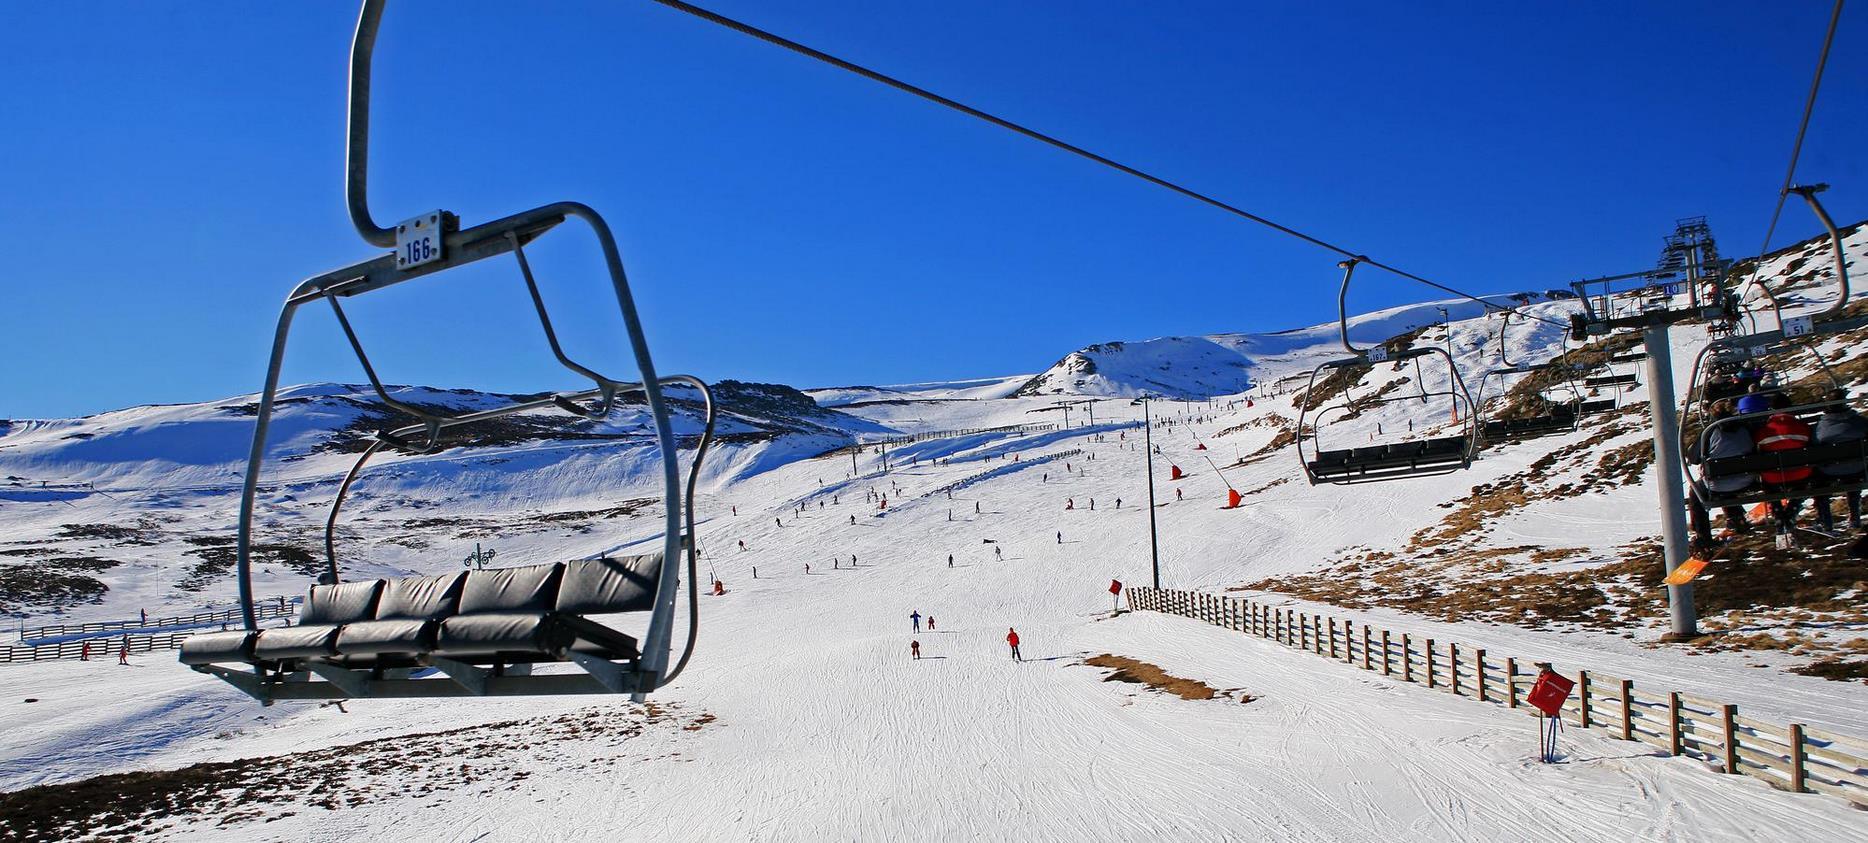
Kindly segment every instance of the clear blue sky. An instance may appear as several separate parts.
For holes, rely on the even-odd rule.
[[[391,2],[379,41],[371,200],[383,221],[446,206],[469,224],[557,199],[587,201],[617,229],[660,368],[806,386],[890,383],[1036,371],[1090,341],[1240,330],[1276,330],[1333,318],[1336,258],[1161,190],[643,0],[535,4]],[[1077,142],[1411,270],[1477,292],[1548,288],[1577,277],[1648,266],[1675,217],[1707,214],[1728,255],[1756,250],[1784,169],[1829,2],[1406,3],[714,0],[713,8]],[[135,403],[204,400],[256,390],[281,296],[301,277],[368,256],[343,211],[344,66],[356,9],[347,2],[293,3],[13,3],[1,32],[0,267],[0,417],[71,416]],[[356,302],[355,317],[391,381],[523,391],[575,385],[551,366],[515,273],[505,261],[454,282],[444,276]],[[1868,9],[1857,3],[1845,16],[1799,175],[1835,184],[1828,197],[1838,219],[1868,217]],[[540,259],[573,349],[619,375],[633,374],[587,238],[563,235]],[[307,313],[287,379],[361,381],[327,313]],[[1370,272],[1355,309],[1436,297],[1431,291]],[[1777,244],[1816,233],[1806,210],[1789,207]]]

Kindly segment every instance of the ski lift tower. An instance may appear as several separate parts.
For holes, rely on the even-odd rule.
[[[1571,316],[1571,338],[1580,343],[1626,330],[1642,331],[1645,348],[1662,532],[1665,569],[1671,571],[1686,561],[1689,549],[1685,509],[1684,469],[1668,332],[1674,324],[1736,322],[1737,298],[1726,286],[1729,261],[1721,259],[1704,216],[1677,220],[1674,233],[1665,238],[1659,264],[1653,269],[1574,282],[1572,286],[1584,308]],[[1698,635],[1691,583],[1667,586],[1671,628],[1662,641],[1686,641]]]

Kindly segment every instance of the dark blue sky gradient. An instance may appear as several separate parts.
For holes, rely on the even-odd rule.
[[[537,4],[405,2],[392,2],[379,41],[371,202],[382,222],[445,206],[469,224],[561,198],[593,204],[616,228],[662,370],[810,386],[917,381],[1036,371],[1087,342],[1225,331],[1278,330],[1333,318],[1337,257],[1041,145],[642,0]],[[1476,293],[1531,289],[1649,265],[1676,217],[1707,214],[1728,255],[1757,249],[1785,165],[1830,3],[1585,3],[889,2],[714,0],[721,11],[1056,135],[1394,264]],[[345,216],[341,184],[345,63],[355,10],[348,3],[12,4],[1,35],[0,330],[10,349],[0,373],[0,417],[76,415],[134,403],[203,400],[257,389],[280,298],[298,278],[368,256]],[[356,301],[352,312],[388,380],[522,391],[575,385],[554,369],[509,262]],[[1846,12],[1799,175],[1835,185],[1827,197],[1839,220],[1868,217],[1868,9]],[[556,234],[537,257],[572,350],[619,375],[634,375],[587,236]],[[326,312],[308,311],[288,363],[290,381],[362,379]],[[1373,271],[1351,300],[1357,310],[1438,297],[1433,291]],[[1781,245],[1817,232],[1805,209],[1792,205],[1775,241]]]

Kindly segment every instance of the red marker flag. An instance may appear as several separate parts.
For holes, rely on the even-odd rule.
[[[1122,583],[1118,580],[1113,579],[1109,588],[1110,593],[1120,595],[1122,588]]]

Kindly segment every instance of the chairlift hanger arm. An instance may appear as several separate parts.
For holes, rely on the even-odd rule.
[[[1790,187],[1790,191],[1802,197],[1821,222],[1830,237],[1833,260],[1839,283],[1839,295],[1829,309],[1816,316],[1816,321],[1825,321],[1839,317],[1847,306],[1850,295],[1850,284],[1848,274],[1848,264],[1841,236],[1836,225],[1816,195],[1828,188],[1827,183]]]
[[[349,69],[348,126],[346,153],[346,200],[353,224],[361,237],[371,245],[392,249],[396,245],[395,230],[376,224],[368,208],[367,182],[371,83],[373,51],[384,7],[384,0],[363,0],[353,40]]]

